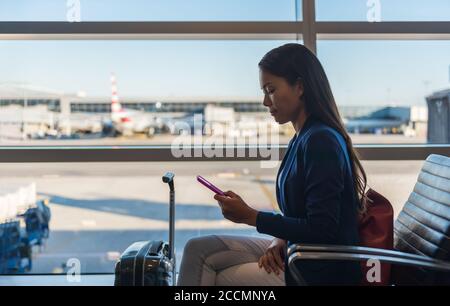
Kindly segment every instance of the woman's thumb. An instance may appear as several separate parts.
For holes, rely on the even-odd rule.
[[[231,197],[237,197],[237,193],[236,195],[233,191],[229,190],[223,193],[226,194],[224,195]]]
[[[219,194],[215,194],[214,197],[215,200],[220,201],[224,198],[222,198],[223,196]]]

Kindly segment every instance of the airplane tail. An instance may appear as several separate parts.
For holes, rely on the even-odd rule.
[[[111,111],[114,115],[114,113],[119,113],[122,111],[122,107],[119,101],[117,90],[116,78],[114,74],[111,74],[111,79],[110,77],[111,83],[111,89],[112,93],[111,100]]]
[[[113,121],[120,121],[124,122],[128,121],[129,117],[126,117],[125,110],[123,109],[118,96],[117,91],[117,87],[116,78],[114,73],[112,73],[111,76],[111,89],[112,93],[111,100],[111,116]]]

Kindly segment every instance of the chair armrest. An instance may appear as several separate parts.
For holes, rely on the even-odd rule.
[[[397,251],[378,248],[362,247],[358,246],[336,245],[304,244],[292,244],[287,251],[288,258],[292,253],[297,252],[332,252],[341,253],[362,254],[384,256],[394,257],[398,257],[404,259],[435,262],[436,259],[426,256],[419,255]]]
[[[306,245],[294,244],[289,247],[287,252],[289,269],[293,277],[298,284],[305,284],[299,271],[294,263],[299,260],[334,260],[357,261],[364,261],[372,259],[378,260],[382,263],[386,263],[424,268],[450,273],[450,263],[428,257],[395,251],[381,249],[351,246],[325,245]]]

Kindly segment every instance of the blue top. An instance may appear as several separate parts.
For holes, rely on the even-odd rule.
[[[288,246],[294,243],[315,244],[358,245],[359,241],[357,216],[358,202],[353,184],[352,175],[348,155],[343,137],[336,131],[310,115],[299,133],[292,138],[277,175],[276,194],[279,207],[283,215],[266,212],[259,212],[257,216],[256,227],[259,232],[283,239],[288,241]],[[319,261],[298,261],[297,266],[307,284],[313,285],[330,284],[358,284],[361,278],[359,262]],[[287,286],[295,284],[287,268],[287,257],[285,263],[285,277]]]

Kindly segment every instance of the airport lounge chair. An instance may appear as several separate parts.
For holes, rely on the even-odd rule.
[[[293,277],[299,284],[303,284],[302,280],[295,263],[302,260],[324,260],[363,261],[375,259],[382,263],[392,263],[390,282],[393,285],[450,285],[450,158],[433,154],[428,157],[424,163],[413,190],[394,224],[394,250],[388,250],[355,246],[319,245],[294,244],[289,247],[287,252],[289,269]]]

